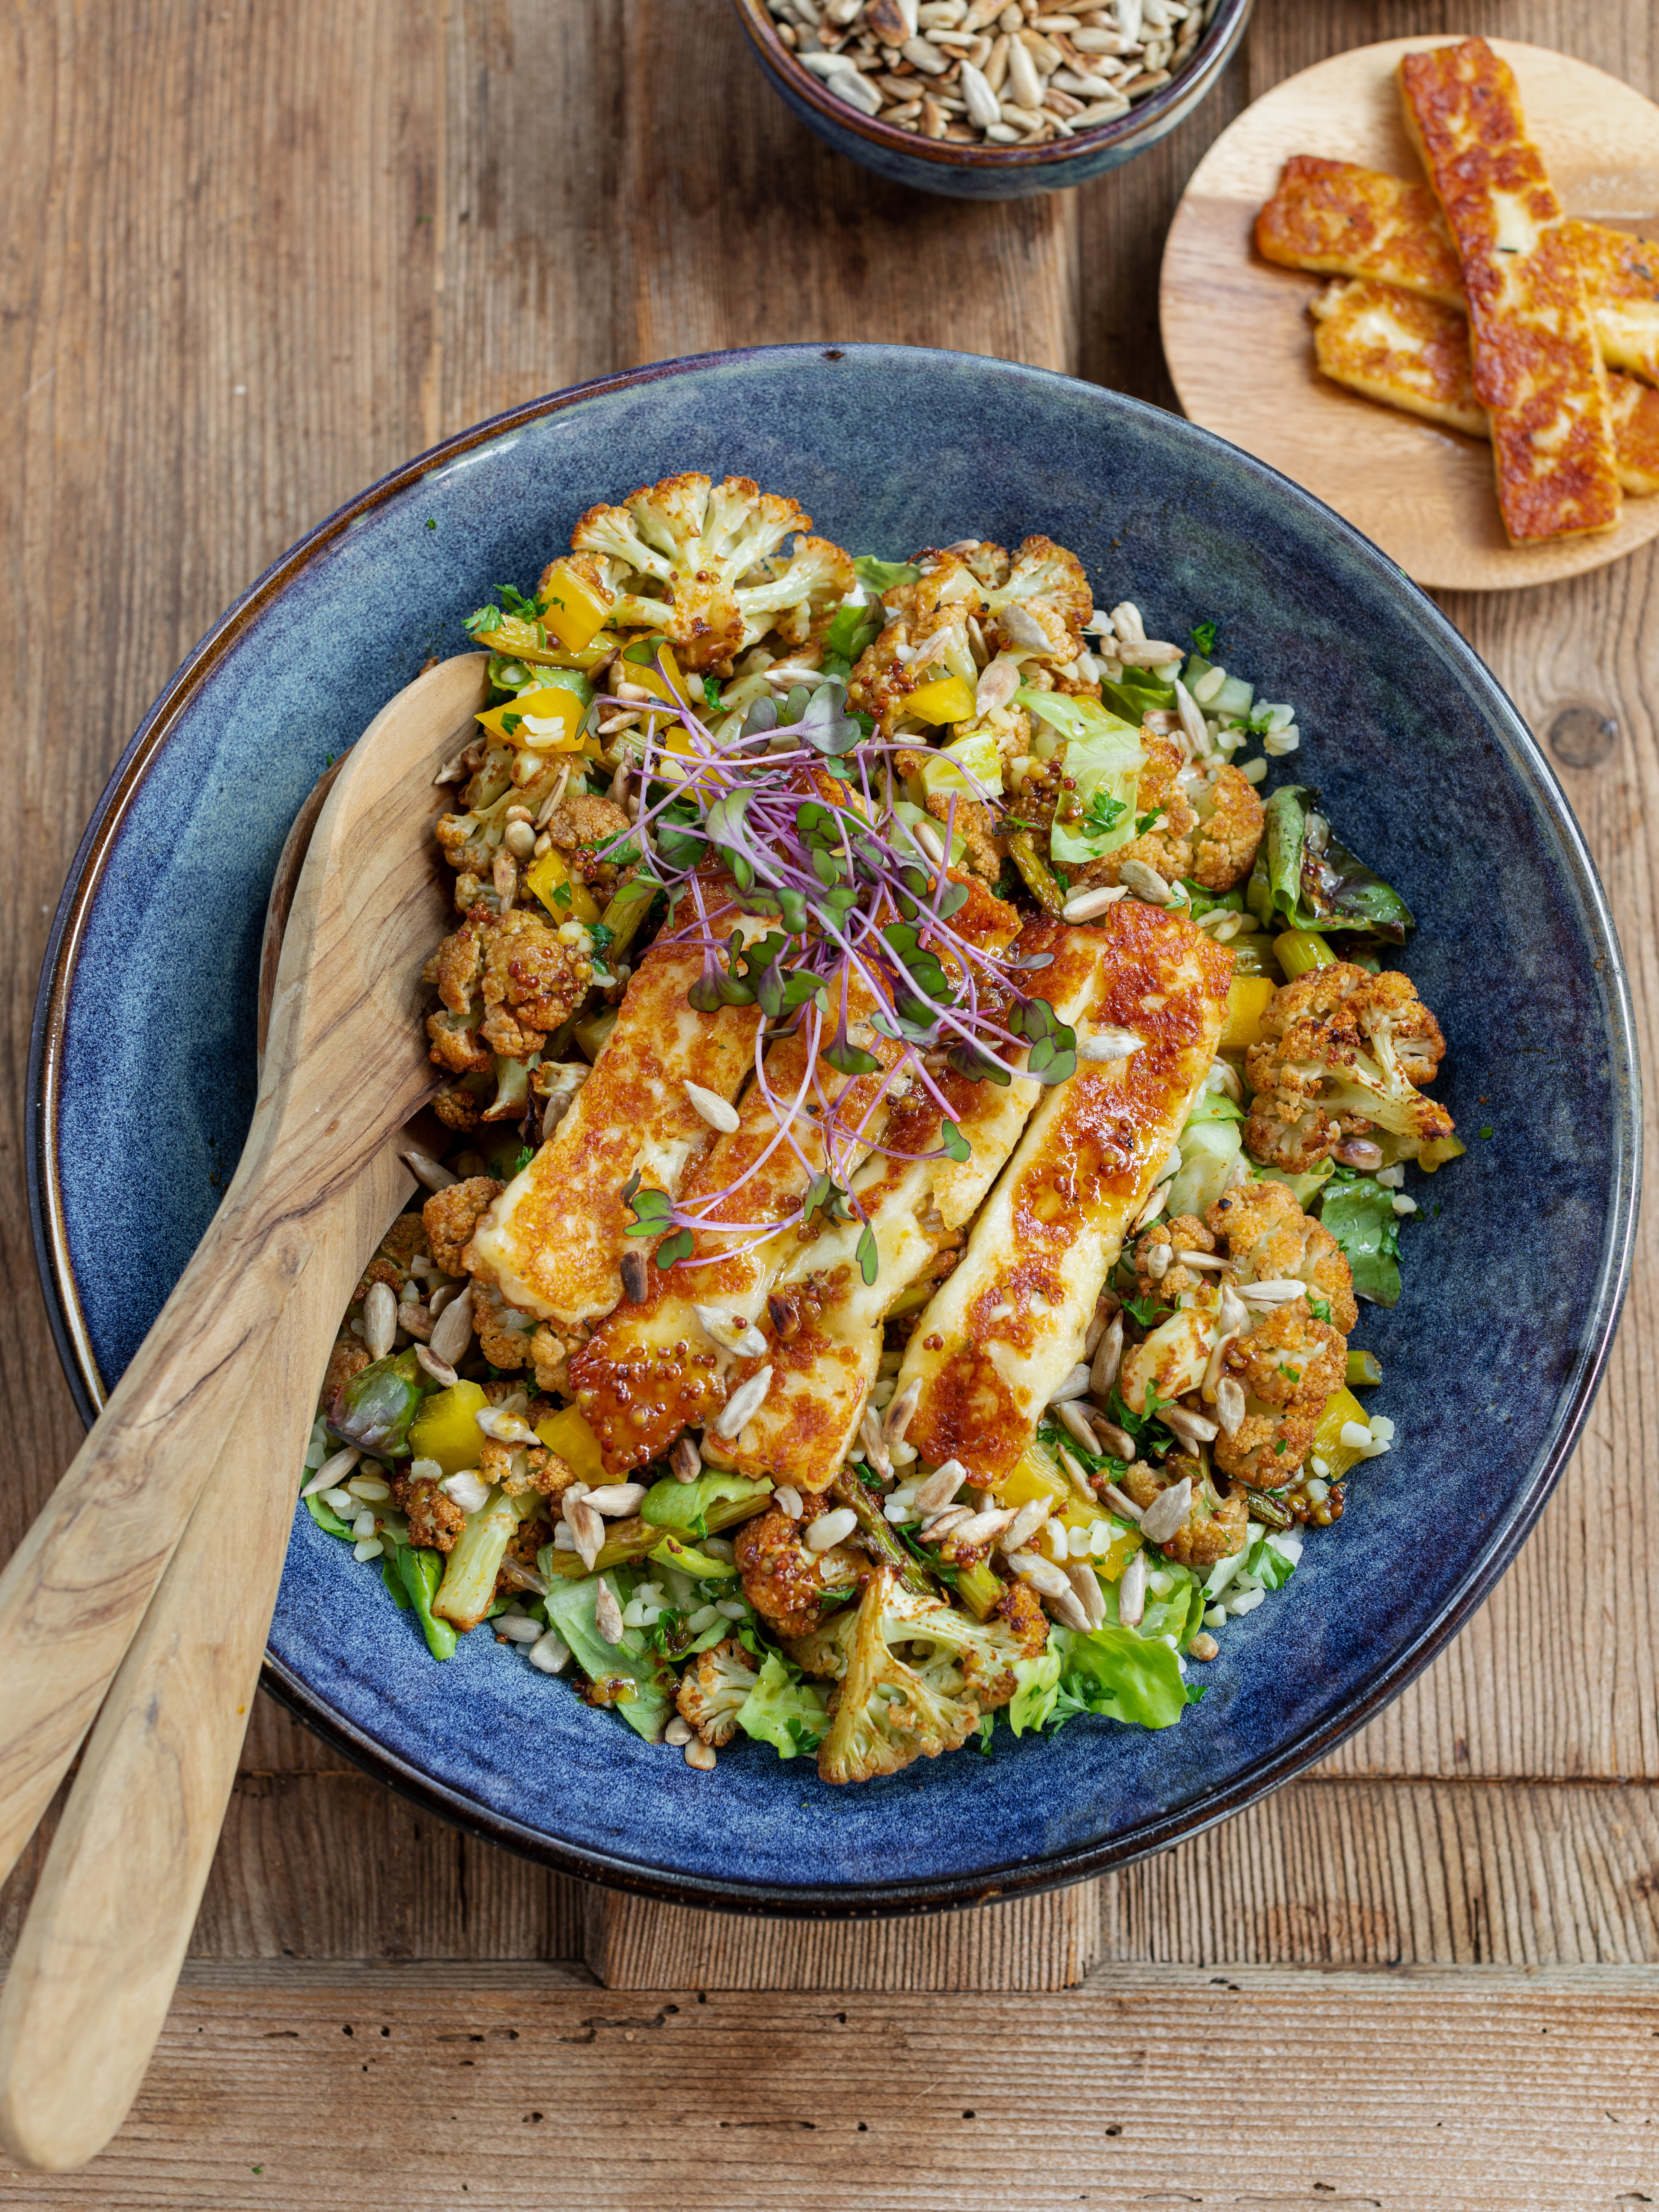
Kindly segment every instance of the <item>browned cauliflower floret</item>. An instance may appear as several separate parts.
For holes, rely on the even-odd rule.
[[[464,1255],[478,1221],[504,1186],[487,1175],[468,1178],[436,1193],[426,1200],[421,1212],[434,1261],[445,1273],[457,1277],[465,1273]]]
[[[1336,1116],[1349,1135],[1380,1126],[1399,1139],[1398,1157],[1413,1158],[1424,1142],[1451,1135],[1454,1123],[1443,1108],[1415,1087],[1432,1080],[1445,1048],[1440,1029],[1407,976],[1395,970],[1372,975],[1352,963],[1338,962],[1313,970],[1278,990],[1261,1019],[1263,1039],[1247,1054],[1248,1078],[1255,1094],[1244,1140],[1255,1158],[1296,1171],[1304,1171],[1327,1155],[1336,1140]]]
[[[987,884],[994,884],[1000,877],[1006,842],[996,836],[989,805],[960,793],[953,794],[934,792],[927,797],[926,811],[942,824],[953,820],[954,832],[963,839],[967,848],[960,864]]]
[[[690,1724],[704,1742],[719,1749],[729,1742],[736,1730],[738,1713],[757,1682],[757,1672],[738,1639],[731,1636],[698,1655],[680,1680],[676,1702],[680,1717]]]
[[[985,606],[1000,649],[1023,656],[1036,655],[1057,668],[1069,665],[1083,650],[1083,630],[1092,612],[1092,594],[1084,570],[1076,556],[1042,536],[1025,538],[1014,557],[1006,579],[985,593]]]
[[[1231,890],[1249,876],[1263,833],[1266,811],[1255,790],[1238,769],[1229,763],[1188,785],[1188,797],[1198,817],[1190,836],[1190,859],[1182,872],[1218,896]]]
[[[319,1403],[325,1408],[331,1406],[344,1385],[371,1364],[368,1352],[360,1339],[348,1331],[343,1331],[332,1347],[326,1367]]]
[[[1345,1382],[1346,1346],[1345,1335],[1313,1316],[1301,1299],[1260,1316],[1248,1334],[1239,1338],[1223,1356],[1225,1368],[1261,1406],[1280,1409],[1308,1400],[1321,1407]]]
[[[1310,1399],[1270,1412],[1248,1413],[1233,1437],[1218,1436],[1212,1449],[1215,1464],[1224,1473],[1256,1490],[1275,1491],[1297,1480],[1312,1445],[1323,1406]]]
[[[373,1283],[386,1283],[401,1298],[412,1277],[410,1263],[416,1257],[428,1255],[428,1243],[422,1217],[418,1213],[401,1213],[383,1239],[354,1292],[351,1303],[355,1305],[362,1302]]]
[[[617,866],[617,856],[624,853],[632,822],[623,809],[605,797],[575,793],[566,797],[548,819],[544,828],[553,845],[570,859],[570,873],[586,884],[601,901],[611,897],[624,869]]]
[[[442,1086],[432,1100],[433,1109],[441,1121],[457,1133],[465,1133],[478,1127],[483,1107],[489,1094],[490,1086],[482,1085],[477,1090],[469,1087],[464,1079]]]
[[[568,1341],[551,1323],[543,1323],[536,1328],[530,1340],[529,1353],[538,1387],[542,1391],[563,1395],[572,1395],[567,1360],[577,1340]]]
[[[483,1356],[493,1366],[513,1373],[520,1370],[532,1358],[532,1342],[538,1326],[537,1316],[506,1304],[495,1285],[474,1280],[473,1323]]]
[[[494,1073],[495,1056],[522,1061],[543,1048],[549,1032],[559,1027],[580,1002],[592,980],[592,963],[536,915],[517,908],[499,915],[476,907],[459,929],[443,940],[425,972],[443,1001],[441,1010],[427,1019],[432,1060],[458,1074]]]
[[[923,572],[918,582],[891,586],[882,597],[888,619],[883,630],[864,653],[848,677],[848,702],[874,715],[882,735],[890,736],[902,726],[921,727],[908,708],[909,696],[923,686],[954,676],[974,686],[978,677],[967,625],[981,606],[981,586],[965,563],[953,553],[928,551],[918,557]]]
[[[1279,1182],[1252,1180],[1236,1185],[1207,1209],[1206,1218],[1212,1231],[1226,1238],[1232,1267],[1241,1281],[1299,1279],[1329,1304],[1331,1322],[1345,1338],[1358,1321],[1350,1267],[1335,1239],[1323,1226],[1304,1214],[1289,1187]]]
[[[819,1559],[805,1547],[798,1523],[775,1507],[742,1524],[735,1538],[735,1554],[745,1596],[778,1635],[786,1638],[805,1637],[817,1626],[823,1611],[824,1589]]]
[[[1245,1542],[1249,1517],[1248,1499],[1236,1492],[1221,1498],[1198,1458],[1172,1453],[1164,1468],[1137,1461],[1127,1469],[1121,1486],[1137,1505],[1146,1509],[1163,1491],[1187,1478],[1193,1481],[1192,1504],[1181,1528],[1158,1547],[1169,1557],[1196,1571],[1206,1571],[1240,1550]]]
[[[438,1477],[414,1477],[405,1474],[393,1476],[392,1486],[395,1503],[408,1516],[410,1542],[417,1548],[450,1552],[466,1522],[462,1508],[441,1488]]]
[[[1210,1279],[1206,1271],[1192,1271],[1175,1260],[1173,1255],[1181,1250],[1214,1253],[1216,1240],[1212,1232],[1193,1216],[1183,1215],[1167,1222],[1161,1221],[1142,1232],[1133,1249],[1133,1261],[1136,1273],[1137,1294],[1142,1300],[1152,1297],[1166,1304],[1173,1304],[1180,1294]],[[1154,1275],[1154,1267],[1162,1267],[1164,1273]]]
[[[644,627],[666,635],[684,670],[729,672],[732,658],[763,637],[781,611],[799,606],[845,579],[842,591],[852,586],[851,564],[840,549],[806,537],[811,521],[793,500],[763,493],[750,479],[728,477],[717,485],[701,473],[684,473],[635,491],[619,506],[597,506],[583,516],[572,537],[574,550],[595,556],[603,568],[610,623],[620,628]],[[802,533],[786,567],[769,573],[769,558],[792,533]]]
[[[1010,561],[1006,549],[994,542],[963,540],[946,550],[962,560],[984,590],[991,590],[1005,583],[1009,574]]]

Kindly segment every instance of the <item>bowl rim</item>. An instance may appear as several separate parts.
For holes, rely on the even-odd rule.
[[[1058,167],[1078,155],[1136,143],[1147,124],[1195,104],[1209,94],[1215,79],[1231,59],[1254,8],[1255,0],[1218,0],[1213,16],[1200,35],[1193,61],[1183,71],[1121,116],[1089,127],[1070,137],[1026,148],[925,139],[830,96],[822,82],[772,35],[765,0],[732,0],[764,74],[775,75],[826,121],[890,152],[947,167],[982,167],[994,173],[1016,174]]]
[[[731,366],[890,357],[975,366],[1079,392],[1151,424],[1170,424],[1218,450],[1293,505],[1311,510],[1388,588],[1403,593],[1487,705],[1516,772],[1528,780],[1554,828],[1606,981],[1614,1143],[1606,1226],[1584,1340],[1528,1481],[1489,1532],[1454,1595],[1351,1705],[1226,1785],[1111,1839],[989,1871],[835,1887],[808,1883],[763,1887],[721,1876],[685,1876],[550,1836],[423,1772],[328,1706],[291,1668],[267,1654],[261,1682],[310,1728],[374,1778],[461,1829],[567,1875],[667,1902],[769,1917],[852,1920],[956,1908],[1056,1888],[1133,1863],[1240,1813],[1331,1752],[1401,1693],[1477,1611],[1525,1540],[1572,1452],[1604,1372],[1627,1288],[1638,1222],[1643,1148],[1641,1072],[1628,975],[1606,896],[1574,811],[1535,738],[1497,679],[1432,599],[1339,514],[1252,455],[1149,403],[1056,372],[985,356],[884,343],[794,343],[699,354],[623,370],[519,404],[418,453],[336,509],[261,574],[207,631],[171,677],[119,758],[77,846],[53,917],[35,1002],[27,1073],[27,1185],[36,1261],[56,1344],[77,1407],[90,1424],[105,1395],[74,1278],[58,1181],[56,1139],[68,1000],[82,939],[123,821],[150,767],[204,680],[321,550],[430,472],[596,397]]]

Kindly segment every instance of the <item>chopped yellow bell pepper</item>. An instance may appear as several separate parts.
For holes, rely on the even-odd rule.
[[[1002,759],[996,735],[988,730],[955,739],[951,744],[927,754],[915,781],[921,787],[915,795],[922,804],[929,795],[957,793],[976,798],[985,792],[1000,796],[1003,789]]]
[[[1017,1507],[1043,1497],[1056,1504],[1074,1496],[1069,1480],[1055,1458],[1041,1441],[1034,1437],[997,1493],[1000,1504]]]
[[[947,676],[921,685],[907,697],[904,707],[911,715],[934,726],[968,720],[975,713],[975,689],[960,677]]]
[[[461,1380],[447,1389],[428,1397],[410,1425],[408,1439],[413,1457],[435,1461],[447,1476],[477,1468],[483,1433],[477,1425],[476,1414],[487,1403],[483,1388],[473,1381]]]
[[[540,594],[543,623],[546,630],[568,649],[579,650],[588,646],[605,624],[609,607],[575,571],[564,563],[555,563],[544,577]]]
[[[599,921],[601,909],[585,884],[572,878],[565,860],[557,849],[552,848],[534,860],[524,876],[524,884],[557,923],[572,920],[589,924]]]
[[[1262,1041],[1261,1020],[1278,988],[1270,977],[1250,975],[1235,975],[1229,987],[1227,1018],[1218,1048],[1223,1052],[1243,1050]]]
[[[504,658],[531,665],[562,667],[586,673],[615,654],[619,641],[614,634],[601,632],[590,646],[576,650],[549,638],[543,623],[503,614],[493,628],[473,631],[476,644]]]
[[[1287,981],[1293,980],[1322,965],[1335,964],[1336,957],[1322,934],[1310,931],[1291,929],[1278,934],[1273,940],[1274,951]]]
[[[1345,1386],[1328,1399],[1316,1431],[1310,1455],[1310,1472],[1318,1473],[1310,1464],[1315,1456],[1325,1465],[1327,1480],[1340,1480],[1363,1455],[1358,1448],[1342,1441],[1342,1429],[1350,1421],[1369,1429],[1369,1417],[1357,1398]]]
[[[537,1425],[537,1433],[544,1444],[571,1468],[578,1478],[591,1487],[601,1486],[607,1480],[599,1443],[582,1413],[575,1407],[567,1407]]]
[[[509,744],[532,744],[538,751],[563,751],[576,750],[581,744],[581,726],[587,708],[577,693],[563,687],[544,686],[508,700],[474,717],[486,729]],[[543,729],[525,729],[526,720],[544,724],[556,721],[563,726],[559,733]]]

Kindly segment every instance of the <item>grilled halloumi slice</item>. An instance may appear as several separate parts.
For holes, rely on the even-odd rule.
[[[1466,312],[1462,267],[1440,208],[1427,187],[1350,163],[1296,155],[1286,162],[1279,187],[1258,216],[1255,238],[1264,258],[1278,264],[1333,276],[1371,278]],[[1605,363],[1659,384],[1659,246],[1589,222],[1570,219],[1561,225],[1584,282],[1597,343]]]
[[[634,1219],[622,1191],[636,1170],[646,1185],[675,1194],[691,1164],[708,1149],[714,1133],[686,1096],[688,1080],[732,1101],[752,1070],[754,1040],[762,1017],[757,1006],[724,1007],[708,1015],[690,1007],[686,994],[702,970],[702,951],[659,936],[629,980],[617,1024],[567,1114],[523,1172],[500,1194],[473,1235],[472,1271],[497,1287],[507,1304],[568,1326],[611,1312],[621,1297],[620,1262]],[[733,886],[722,878],[704,889],[709,915],[747,926],[730,903]]]
[[[896,1388],[920,1381],[922,1392],[908,1436],[927,1463],[959,1458],[975,1480],[995,1487],[1014,1468],[1056,1386],[1078,1359],[1101,1290],[1211,1067],[1224,1020],[1233,957],[1188,921],[1128,899],[1109,908],[1097,933],[1103,939],[1097,991],[1086,1018],[1094,1025],[1131,1028],[1146,1042],[1126,1062],[1085,1065],[1041,1103],[974,1226],[964,1256],[923,1312],[908,1344]]]
[[[734,1368],[733,1388],[762,1365],[771,1365],[774,1377],[765,1400],[738,1438],[733,1455],[738,1470],[815,1491],[825,1486],[854,1443],[861,1413],[879,1368],[884,1320],[899,1297],[920,1283],[976,1212],[1045,1091],[1042,1083],[1022,1074],[1006,1085],[971,1081],[947,1068],[936,1079],[970,1157],[961,1162],[939,1155],[945,1111],[920,1084],[895,1108],[884,1134],[883,1153],[872,1158],[853,1188],[878,1244],[878,1273],[867,1285],[855,1259],[864,1222],[834,1223],[793,1255],[777,1279],[765,1320],[766,1352]],[[1105,940],[1100,930],[1066,927],[1045,918],[1028,922],[1015,947],[1022,960],[1048,956],[1049,964],[1030,976],[1028,986],[1085,1040],[1091,1036]]]
[[[717,1139],[686,1180],[680,1194],[684,1208],[731,1189],[708,1227],[696,1231],[690,1260],[670,1271],[653,1273],[643,1303],[620,1307],[571,1360],[569,1375],[579,1405],[599,1441],[608,1472],[621,1473],[662,1455],[686,1425],[711,1421],[738,1381],[763,1362],[740,1360],[706,1333],[695,1310],[701,1304],[741,1322],[765,1317],[770,1287],[807,1240],[795,1223],[764,1238],[750,1228],[719,1225],[772,1221],[792,1214],[827,1161],[820,1113],[836,1104],[843,1124],[855,1126],[877,1105],[862,1139],[865,1152],[879,1142],[893,1103],[882,1079],[902,1049],[872,1025],[868,1004],[850,1008],[849,1039],[881,1062],[883,1072],[845,1078],[820,1060],[811,1068],[801,1036],[783,1038],[766,1056],[767,1096],[757,1084],[743,1097],[738,1129]],[[1009,943],[1018,923],[1016,911],[972,883],[967,902],[953,918],[951,928],[969,941],[998,951]],[[771,1103],[790,1100],[807,1092],[785,1137]]]
[[[1316,363],[1324,375],[1362,394],[1480,438],[1489,435],[1489,421],[1475,394],[1467,316],[1461,312],[1394,285],[1357,279],[1329,284],[1314,301]],[[1641,495],[1659,490],[1659,392],[1617,370],[1607,374],[1617,470],[1625,492]]]
[[[1622,512],[1605,376],[1583,283],[1543,160],[1527,134],[1512,72],[1481,38],[1404,56],[1400,70],[1406,119],[1458,252],[1469,302],[1475,390],[1490,418],[1500,512],[1511,544],[1608,530]]]

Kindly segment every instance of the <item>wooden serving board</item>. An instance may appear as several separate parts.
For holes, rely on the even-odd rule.
[[[1188,183],[1168,237],[1162,267],[1160,311],[1164,354],[1182,408],[1191,419],[1273,465],[1345,515],[1425,586],[1492,591],[1552,581],[1601,567],[1659,535],[1659,497],[1629,498],[1616,531],[1520,550],[1509,546],[1499,518],[1488,445],[1347,392],[1316,373],[1309,304],[1326,279],[1269,264],[1253,248],[1253,221],[1293,153],[1345,160],[1420,181],[1423,173],[1401,123],[1396,72],[1402,54],[1455,41],[1443,36],[1400,40],[1352,50],[1298,73],[1253,103],[1214,143]],[[1569,55],[1497,39],[1492,46],[1514,69],[1528,119],[1566,211],[1641,234],[1659,232],[1659,107],[1612,77]]]

